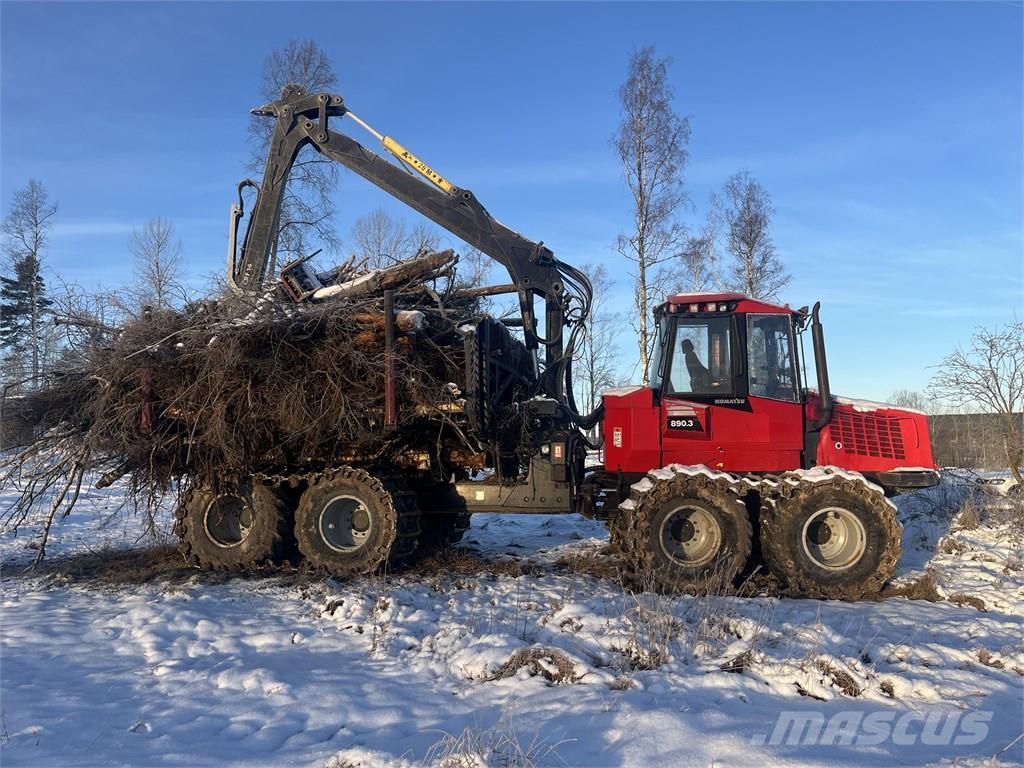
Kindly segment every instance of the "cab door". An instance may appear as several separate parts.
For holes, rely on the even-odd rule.
[[[803,441],[803,415],[797,383],[794,338],[789,314],[748,314],[677,318],[671,358],[661,392],[663,463],[701,464],[727,471],[776,471],[799,468]]]

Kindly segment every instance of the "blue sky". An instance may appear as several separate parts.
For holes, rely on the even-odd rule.
[[[771,191],[777,211],[773,241],[794,278],[783,297],[796,306],[822,300],[833,389],[844,394],[883,399],[897,388],[923,388],[946,351],[968,341],[974,326],[999,324],[1022,314],[1022,6],[1018,3],[642,4],[4,3],[2,8],[2,204],[31,176],[42,180],[61,207],[48,258],[50,269],[81,284],[118,286],[131,272],[127,243],[131,228],[158,214],[175,222],[194,283],[223,268],[228,207],[235,183],[245,175],[248,109],[257,104],[263,56],[292,37],[314,37],[330,56],[351,109],[400,140],[457,183],[472,189],[497,217],[576,264],[604,262],[618,279],[615,304],[629,306],[627,269],[610,248],[616,234],[628,226],[629,203],[609,141],[618,119],[616,95],[631,49],[649,44],[671,58],[677,110],[691,117],[693,133],[687,185],[696,206],[687,221],[698,224],[707,194],[745,167]],[[368,184],[348,175],[337,192],[340,230],[376,206],[402,212]],[[621,336],[624,361],[635,355],[628,329]]]

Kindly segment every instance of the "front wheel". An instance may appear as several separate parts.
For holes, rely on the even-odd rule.
[[[743,568],[750,554],[752,542],[752,528],[745,504],[723,481],[695,467],[693,473],[679,472],[670,479],[651,473],[645,482],[635,486],[629,502],[621,507],[621,513],[628,517],[622,536],[627,559],[631,560],[640,579],[651,579],[656,587],[669,591],[698,591],[722,589],[730,585]]]
[[[834,475],[822,481],[814,482],[798,480],[761,512],[761,547],[769,570],[777,576],[790,594],[819,598],[853,600],[879,592],[893,574],[900,555],[902,529],[895,515],[895,509],[880,490],[857,478]]]

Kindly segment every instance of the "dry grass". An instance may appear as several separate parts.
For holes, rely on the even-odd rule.
[[[719,667],[722,671],[741,674],[753,665],[754,659],[754,654],[750,649],[739,654],[735,657],[726,662]]]
[[[851,675],[825,659],[817,659],[815,662],[815,667],[847,696],[854,697],[858,697],[862,694],[862,690]]]
[[[939,602],[944,599],[938,590],[938,576],[934,568],[928,568],[922,575],[915,580],[898,586],[887,587],[880,596],[883,599],[902,596],[912,600],[923,600],[931,602]]]
[[[538,735],[528,738],[517,730],[511,708],[507,706],[498,722],[492,727],[468,726],[458,734],[444,734],[428,751],[423,761],[425,765],[441,768],[539,768],[546,765],[564,765],[564,761],[559,758],[558,749],[565,742],[553,742]]]
[[[982,648],[977,651],[977,659],[984,665],[996,669],[1003,669],[1005,666],[1004,662],[996,658],[985,648]]]
[[[405,569],[430,577],[465,576],[475,576],[484,575],[516,577],[537,574],[541,567],[524,559],[505,557],[488,557],[472,550],[461,547],[449,547],[436,552],[425,558],[417,560]]]
[[[533,647],[517,650],[496,672],[485,680],[490,681],[505,679],[515,676],[522,669],[527,668],[532,676],[540,675],[553,684],[575,683],[579,678],[575,670],[575,665],[559,650],[552,648]]]
[[[619,583],[624,585],[630,578],[619,553],[612,551],[608,547],[601,550],[588,550],[581,553],[572,553],[556,560],[554,564],[555,568],[566,572]]]
[[[974,496],[969,496],[965,501],[957,514],[955,521],[956,527],[963,530],[974,530],[980,527],[982,520],[983,504],[979,499]]]
[[[948,602],[960,606],[970,606],[984,613],[987,609],[985,602],[979,597],[962,593],[956,593],[951,595],[947,598]]]

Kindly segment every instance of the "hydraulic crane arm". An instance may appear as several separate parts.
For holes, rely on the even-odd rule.
[[[377,134],[388,150],[421,175],[422,179],[329,127],[329,119],[349,114],[342,97],[333,93],[306,94],[300,86],[285,86],[281,98],[253,112],[277,118],[262,182],[237,262],[229,252],[229,280],[240,290],[257,290],[263,283],[280,221],[282,202],[288,175],[300,150],[308,144],[320,154],[347,167],[504,266],[517,289],[523,317],[525,340],[529,349],[544,345],[547,368],[567,367],[566,353],[572,354],[563,330],[569,324],[582,325],[589,310],[590,298],[589,281],[578,271],[558,261],[551,250],[518,234],[492,217],[471,191],[454,185],[391,139]],[[533,301],[539,297],[545,301],[545,339],[538,335]],[[563,372],[554,388],[561,394],[569,371]],[[240,214],[237,207],[232,212],[233,227],[237,227]],[[567,276],[572,290],[566,291]],[[572,308],[574,300],[582,306]]]

